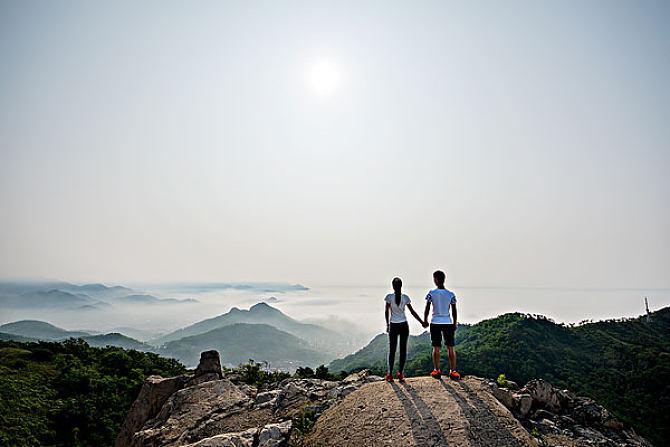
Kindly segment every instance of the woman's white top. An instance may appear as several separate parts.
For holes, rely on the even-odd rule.
[[[390,320],[391,323],[398,323],[407,322],[405,314],[405,305],[411,303],[410,299],[406,294],[401,294],[400,306],[396,304],[396,298],[394,293],[389,293],[385,298],[385,302],[390,304],[390,309],[391,313]]]

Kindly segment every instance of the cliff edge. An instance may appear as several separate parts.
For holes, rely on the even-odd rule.
[[[499,386],[494,382],[470,376],[458,382],[422,377],[410,378],[404,383],[387,383],[365,371],[353,374],[342,381],[311,379],[288,379],[258,388],[244,384],[233,375],[224,377],[217,351],[203,352],[194,375],[169,378],[149,377],[132,407],[118,436],[115,447],[264,447],[459,446],[479,447],[496,446],[651,446],[649,442],[638,436],[592,400],[558,389],[541,380],[531,381],[519,390]]]

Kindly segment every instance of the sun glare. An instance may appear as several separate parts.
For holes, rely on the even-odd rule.
[[[307,75],[307,80],[310,87],[314,93],[320,97],[327,97],[332,95],[338,88],[341,82],[342,74],[339,66],[333,62],[328,60],[320,60],[313,64],[309,69]]]

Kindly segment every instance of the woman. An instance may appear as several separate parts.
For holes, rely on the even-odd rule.
[[[400,382],[404,382],[404,367],[406,359],[406,354],[407,342],[409,334],[409,328],[405,314],[405,307],[407,307],[411,313],[419,322],[423,324],[422,320],[412,307],[410,298],[406,295],[401,293],[402,285],[402,280],[397,277],[392,280],[392,285],[394,293],[388,294],[385,298],[385,315],[390,347],[388,358],[388,370],[386,376],[386,382],[393,382],[393,368],[398,337],[400,337],[400,347],[399,368],[397,373],[397,377]]]

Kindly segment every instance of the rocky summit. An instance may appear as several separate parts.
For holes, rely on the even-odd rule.
[[[215,350],[201,354],[201,362],[194,374],[167,378],[152,376],[146,380],[124,423],[116,441],[116,447],[180,446],[196,447],[265,447],[454,446],[644,446],[652,445],[626,427],[605,409],[589,399],[553,387],[547,382],[534,380],[519,389],[513,384],[500,386],[495,382],[469,376],[458,382],[422,377],[410,378],[404,383],[387,383],[365,371],[353,374],[341,381],[310,379],[287,379],[259,389],[245,384],[234,375],[225,376],[221,369],[219,355]]]

